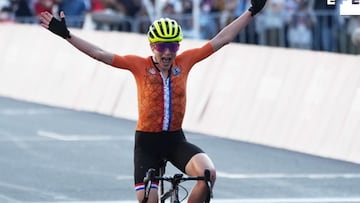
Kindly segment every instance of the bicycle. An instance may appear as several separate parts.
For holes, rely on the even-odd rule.
[[[166,162],[165,160],[162,166],[159,171],[161,176],[155,176],[155,169],[150,168],[144,178],[145,189],[144,196],[142,203],[147,203],[149,197],[151,186],[152,181],[159,181],[160,192],[160,202],[163,203],[168,199],[170,199],[170,203],[179,203],[185,199],[186,199],[187,195],[181,200],[179,200],[179,188],[182,188],[188,193],[185,187],[181,186],[180,183],[187,181],[195,180],[197,181],[201,180],[205,181],[207,188],[208,188],[205,203],[209,203],[212,196],[211,182],[210,175],[210,171],[207,169],[204,170],[204,176],[185,176],[181,173],[177,173],[172,176],[164,176],[165,170]],[[168,191],[164,192],[164,180],[172,184]]]

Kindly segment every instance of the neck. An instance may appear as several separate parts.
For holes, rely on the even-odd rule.
[[[157,69],[157,70],[163,74],[163,76],[167,76],[171,68],[172,67],[168,68],[162,68],[161,65],[160,67],[158,62],[157,62],[155,57],[152,57],[152,61],[154,65]]]

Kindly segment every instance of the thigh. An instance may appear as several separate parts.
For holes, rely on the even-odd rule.
[[[170,157],[169,162],[170,160],[172,164],[184,173],[186,173],[186,166],[192,158],[194,156],[197,154],[203,153],[203,150],[197,146],[185,140],[177,144],[176,148],[175,146],[172,154]]]
[[[148,169],[152,168],[156,170],[156,175],[160,174],[159,173],[159,169],[162,159],[161,154],[160,147],[156,146],[159,143],[156,141],[156,137],[151,134],[139,132],[136,132],[135,138],[134,159],[134,177],[135,185],[142,185],[143,181],[143,179],[146,175]]]
[[[215,167],[212,161],[207,154],[203,153],[199,153],[195,155],[194,155],[187,164],[185,169],[187,174],[191,176],[203,176],[204,174],[205,169],[208,169],[210,172],[210,174],[212,182],[214,182],[215,181],[216,173]]]
[[[151,153],[147,153],[146,151],[139,150],[135,150],[134,157],[134,177],[135,185],[142,184],[143,182],[144,177],[145,177],[148,170],[148,169],[152,168],[156,169],[156,175],[157,173],[158,175],[159,161],[158,157]]]

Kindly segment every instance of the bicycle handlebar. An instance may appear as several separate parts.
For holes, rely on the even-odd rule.
[[[188,176],[184,177],[183,174],[176,174],[173,176],[155,176],[155,169],[151,169],[153,168],[149,169],[145,177],[144,178],[144,183],[146,186],[148,182],[151,181],[157,181],[162,180],[172,182],[176,180],[178,181],[178,183],[185,181],[192,180],[198,180],[211,181],[210,176],[210,171],[207,169],[204,170],[204,176]]]
[[[157,171],[151,167],[146,174],[146,175],[143,180],[145,187],[145,189],[144,198],[142,202],[145,203],[147,202],[150,190],[150,185],[152,181],[167,181],[172,183],[173,187],[176,187],[182,182],[190,180],[204,180],[208,188],[208,195],[206,198],[206,202],[209,202],[212,197],[212,185],[210,177],[210,170],[205,168],[204,172],[204,176],[188,176],[184,177],[183,174],[175,174],[172,176],[156,176],[155,172]]]

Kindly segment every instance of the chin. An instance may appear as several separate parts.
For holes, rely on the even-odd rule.
[[[172,64],[168,65],[165,65],[163,66],[165,70],[166,68],[167,70],[171,68]]]

